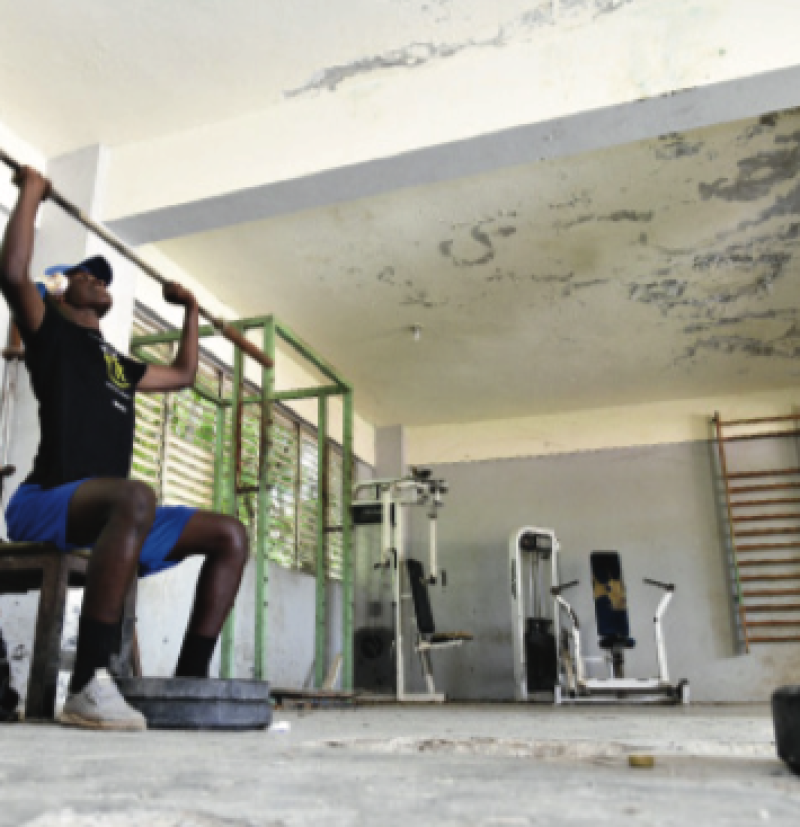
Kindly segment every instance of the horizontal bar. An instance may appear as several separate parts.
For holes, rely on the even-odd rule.
[[[796,513],[783,514],[751,515],[731,518],[734,523],[764,521],[772,521],[790,519],[796,519],[800,518],[800,514]]]
[[[98,236],[120,254],[136,265],[144,272],[165,288],[173,282],[165,277],[153,266],[104,226],[91,218],[76,205],[65,198],[52,184],[46,195],[47,199],[61,207],[67,214]],[[256,347],[245,339],[244,335],[231,323],[216,317],[198,303],[197,308],[200,316],[206,319],[226,338],[265,367],[272,367],[272,361]],[[18,174],[22,169],[21,164],[0,148],[0,160],[7,165]]]
[[[800,604],[758,604],[754,605],[741,607],[746,614],[753,613],[800,611]]]
[[[733,427],[747,425],[772,423],[786,421],[796,421],[800,420],[800,414],[794,414],[776,417],[772,417],[749,419],[724,421],[720,419],[716,419],[711,421],[717,421],[721,427]]]
[[[339,395],[345,392],[339,385],[328,385],[301,389],[275,392],[271,395],[271,399],[277,401],[286,401],[308,399],[313,399],[325,396]]]
[[[795,574],[745,575],[740,577],[741,582],[779,581],[791,580],[792,581],[800,581],[800,573]]]
[[[773,626],[777,627],[800,626],[800,618],[795,619],[785,620],[750,621],[746,624],[748,628],[755,627],[768,627]]]
[[[800,549],[800,542],[791,542],[787,543],[775,543],[753,544],[736,547],[737,553],[742,553],[760,551],[776,551]]]
[[[768,637],[749,637],[749,643],[793,643],[800,642],[800,636],[784,637],[777,637],[772,636]]]
[[[743,598],[775,597],[782,596],[800,596],[800,589],[773,589],[771,590],[764,590],[748,592],[743,592]]]
[[[771,536],[783,535],[800,534],[800,525],[787,528],[767,529],[757,529],[735,532],[736,537],[748,537]]]
[[[325,375],[344,390],[348,391],[352,389],[349,383],[343,380],[334,367],[315,353],[311,347],[304,342],[286,326],[282,323],[276,322],[276,331],[279,337],[293,348]]]
[[[777,438],[793,436],[800,436],[800,429],[770,432],[765,432],[754,434],[740,435],[728,437],[722,437],[720,441],[725,442],[745,441],[769,438]]]
[[[263,327],[265,325],[270,323],[274,320],[274,316],[268,315],[269,316],[251,317],[237,322],[243,330],[249,330]]]
[[[769,485],[753,486],[743,486],[729,489],[729,494],[752,493],[764,491],[791,490],[800,489],[800,482],[795,483],[786,483]]]
[[[774,558],[769,559],[739,561],[738,564],[739,568],[743,568],[763,566],[780,565],[789,565],[800,564],[800,558],[790,558],[786,559]]]
[[[753,507],[779,505],[787,505],[800,504],[800,498],[779,498],[777,499],[769,499],[731,502],[731,507]]]
[[[768,476],[800,475],[800,468],[792,468],[787,469],[770,470],[751,472],[743,472],[728,474],[728,480],[754,478]]]
[[[131,342],[131,346],[140,346],[169,343],[173,343],[180,340],[183,334],[182,329],[174,329],[152,334],[143,335],[132,337]],[[211,325],[204,325],[199,327],[198,335],[202,338],[216,335],[220,332]]]

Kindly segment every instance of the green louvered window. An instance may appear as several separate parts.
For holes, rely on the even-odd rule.
[[[217,406],[192,389],[166,394],[136,394],[137,426],[131,477],[150,483],[162,505],[181,504],[207,509],[213,509]],[[270,488],[270,514],[269,559],[281,565],[311,573],[316,571],[318,500],[321,495],[318,470],[316,429],[297,419],[279,404],[273,407],[272,444],[269,472]],[[242,412],[242,445],[239,486],[248,490],[238,496],[238,516],[247,527],[254,548],[258,517],[258,461],[260,438],[260,406],[247,404]],[[327,576],[334,579],[342,578],[341,489],[342,460],[340,448],[330,441],[328,455],[329,482],[327,516]],[[230,395],[232,371],[203,354],[196,384],[210,393]],[[230,408],[224,418],[222,488],[225,492],[234,432]],[[133,331],[134,336],[153,334],[165,329],[146,314],[137,310]],[[174,357],[174,344],[160,344],[146,348],[147,358],[166,364]],[[258,393],[256,386],[245,385],[245,394],[252,397]]]

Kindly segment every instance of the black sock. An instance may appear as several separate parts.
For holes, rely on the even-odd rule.
[[[119,644],[120,628],[119,623],[107,624],[88,617],[80,616],[75,667],[70,681],[69,692],[73,694],[81,691],[92,679],[97,669],[108,668],[112,656],[117,650]]]
[[[175,677],[187,677],[208,678],[210,664],[216,644],[217,639],[194,634],[187,631],[175,670]]]

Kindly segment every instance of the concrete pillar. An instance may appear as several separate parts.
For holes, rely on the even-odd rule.
[[[406,475],[408,468],[406,460],[406,431],[403,425],[396,425],[377,428],[375,432],[375,476],[379,478],[398,477]]]

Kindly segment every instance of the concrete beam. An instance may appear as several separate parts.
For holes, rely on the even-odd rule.
[[[435,184],[535,162],[571,156],[646,139],[754,117],[800,106],[800,67],[794,67],[733,80],[506,129],[468,139],[442,143],[390,156],[231,191],[185,203],[151,209],[111,220],[110,227],[131,244],[151,243],[388,193],[399,189]]]

